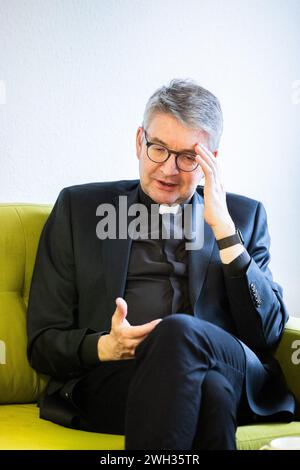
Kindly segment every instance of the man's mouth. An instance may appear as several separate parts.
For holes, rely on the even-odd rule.
[[[163,180],[156,180],[157,182],[160,186],[165,188],[166,189],[173,189],[177,186],[179,185],[177,183],[167,182]]]

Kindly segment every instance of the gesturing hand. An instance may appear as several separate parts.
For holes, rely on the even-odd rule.
[[[116,299],[116,309],[112,317],[111,330],[108,335],[103,335],[99,338],[98,345],[98,356],[101,361],[128,359],[133,359],[135,355],[135,350],[140,343],[142,342],[161,320],[162,319],[157,319],[139,326],[131,326],[126,318],[127,314],[127,304],[125,300],[120,297]]]

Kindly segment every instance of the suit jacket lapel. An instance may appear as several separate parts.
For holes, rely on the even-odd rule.
[[[205,278],[207,269],[213,250],[215,239],[212,231],[209,225],[204,220],[202,216],[199,221],[199,215],[196,219],[197,228],[195,226],[195,230],[204,232],[203,246],[197,250],[188,250],[189,272],[189,293],[192,310],[196,315],[196,311],[195,307],[201,291]],[[193,206],[193,218],[195,217],[196,211],[196,204],[201,204],[204,208],[204,201],[202,196],[195,192],[192,202]]]

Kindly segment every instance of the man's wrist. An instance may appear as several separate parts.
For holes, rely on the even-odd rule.
[[[222,250],[220,250],[220,257],[223,264],[229,264],[239,257],[245,250],[244,246],[240,244],[236,244],[236,245],[231,246]]]
[[[98,357],[101,362],[110,360],[107,353],[108,347],[107,341],[109,340],[109,334],[107,334],[100,336],[97,347],[98,353]]]
[[[214,227],[212,227],[213,232],[216,239],[217,240],[233,235],[236,233],[236,229],[234,224],[232,220],[231,222],[227,222]]]
[[[80,345],[79,350],[79,356],[83,366],[88,367],[92,366],[97,365],[99,360],[98,353],[98,348],[99,338],[103,335],[109,333],[105,331],[94,333],[87,333],[84,337]]]

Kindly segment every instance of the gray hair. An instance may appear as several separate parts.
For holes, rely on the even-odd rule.
[[[160,112],[170,114],[179,120],[184,126],[194,129],[200,129],[208,133],[210,150],[214,151],[218,149],[223,129],[223,117],[220,103],[217,97],[191,79],[173,79],[166,87],[164,85],[157,89],[147,102],[144,113],[142,126],[146,129],[155,113]]]

